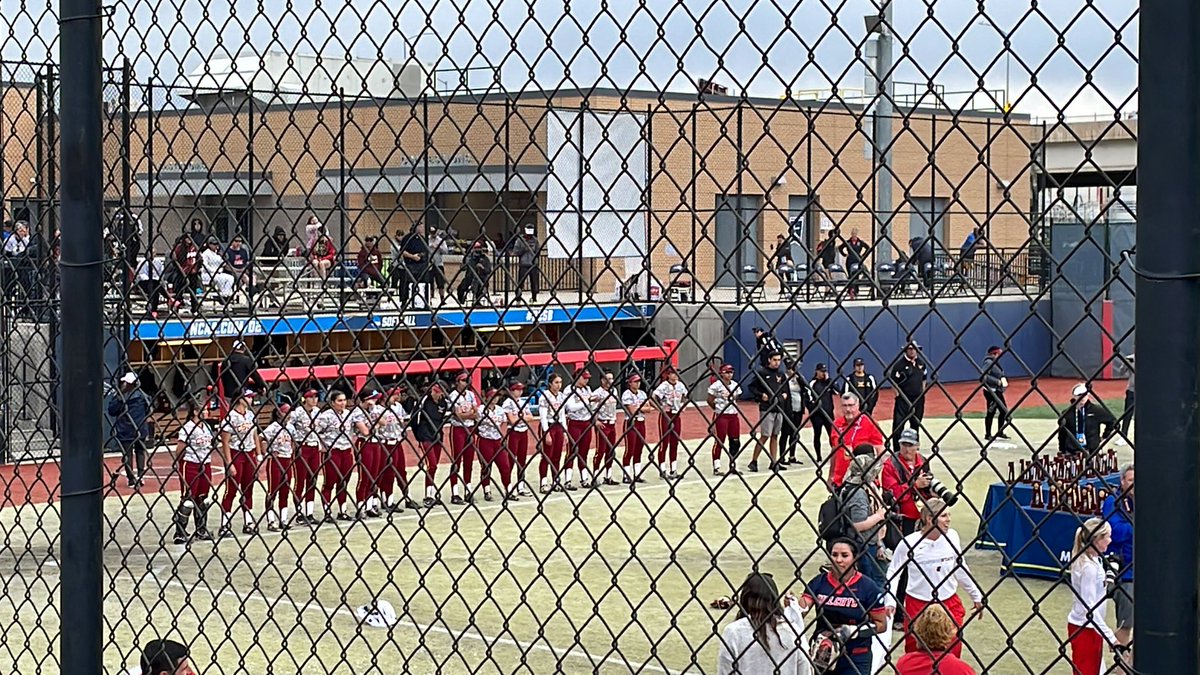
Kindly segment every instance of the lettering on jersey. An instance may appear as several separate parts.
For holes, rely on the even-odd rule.
[[[830,608],[859,608],[860,604],[857,598],[852,596],[817,594],[817,603],[822,606]]]

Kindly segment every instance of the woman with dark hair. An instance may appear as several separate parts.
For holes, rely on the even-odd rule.
[[[559,475],[565,439],[566,417],[566,405],[567,396],[563,389],[563,377],[558,374],[552,374],[548,380],[547,389],[542,392],[538,401],[541,428],[543,436],[542,443],[542,458],[539,469],[541,484],[541,492],[545,494],[551,491],[562,491],[563,487],[559,479]],[[552,468],[550,483],[545,479]]]
[[[189,238],[197,249],[203,247],[208,238],[208,231],[202,219],[198,217],[191,219],[189,229],[185,236]]]
[[[293,473],[297,468],[293,463],[295,440],[287,424],[288,417],[291,410],[290,404],[283,402],[272,411],[272,420],[263,433],[266,451],[268,475],[268,490],[266,502],[268,526],[268,531],[288,530],[290,525],[288,505]],[[278,512],[273,505],[278,502]]]
[[[235,498],[240,495],[240,504],[244,519],[242,533],[254,534],[258,531],[253,511],[253,493],[258,471],[258,462],[263,450],[262,441],[256,420],[256,414],[252,407],[254,391],[247,389],[235,398],[230,409],[226,414],[220,433],[222,454],[228,460],[226,464],[226,491],[222,500],[222,525],[218,534],[220,538],[232,537],[231,521]]]
[[[204,409],[189,399],[184,405],[185,419],[179,430],[175,458],[180,473],[182,490],[181,501],[174,515],[175,534],[174,544],[186,544],[193,539],[211,541],[212,537],[207,530],[207,513],[209,496],[212,490],[212,477],[211,460],[215,445],[212,431],[203,418]],[[190,539],[187,530],[187,522],[190,515],[195,521],[195,531]]]
[[[738,608],[738,619],[726,627],[722,634],[718,659],[718,671],[719,675],[763,673],[775,673],[791,675],[809,675],[812,671],[804,635],[804,623],[797,598],[790,594],[782,598],[772,577],[766,574],[752,573],[745,580],[732,601]],[[713,604],[718,607],[726,606],[722,598]]]
[[[529,428],[528,424],[537,418],[530,412],[526,402],[522,397],[526,386],[520,382],[515,382],[508,386],[508,397],[504,400],[503,405],[513,423],[510,428],[505,440],[507,450],[510,455],[515,474],[516,492],[517,496],[533,496],[526,482],[525,472],[528,456]]]
[[[498,468],[502,485],[502,499],[506,501],[518,501],[518,497],[512,485],[511,465],[504,441],[510,427],[517,421],[502,404],[503,393],[495,388],[486,391],[476,419],[481,467],[481,484],[485,501],[492,501],[491,481],[493,465]]]
[[[338,513],[336,519],[340,521],[350,521],[354,519],[346,512],[346,503],[349,497],[348,486],[354,467],[354,450],[357,438],[369,436],[369,430],[361,410],[349,407],[345,392],[337,390],[331,392],[328,398],[330,406],[317,417],[315,427],[327,452],[323,475],[324,480],[321,492],[325,513],[323,522],[331,523],[335,520],[333,504],[336,495]]]
[[[831,675],[868,675],[872,673],[872,642],[876,634],[885,631],[887,615],[883,602],[883,592],[874,581],[859,572],[855,564],[857,552],[855,543],[845,538],[835,538],[829,542],[827,549],[831,564],[830,569],[809,581],[799,602],[803,611],[816,607],[817,633],[812,643],[811,655],[814,666],[821,672]]]
[[[331,270],[337,257],[337,252],[328,235],[324,234],[320,234],[309,250],[308,258],[311,265],[317,273],[320,278],[324,279],[328,277]]]

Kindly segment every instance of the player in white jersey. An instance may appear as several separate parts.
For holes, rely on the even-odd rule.
[[[302,404],[291,411],[287,419],[287,426],[297,447],[293,464],[297,513],[294,521],[300,524],[317,524],[314,515],[314,506],[316,494],[317,477],[323,462],[323,454],[319,435],[316,430],[316,421],[321,412],[318,398],[319,394],[316,389],[308,389],[302,393]]]
[[[582,368],[577,375],[574,385],[568,390],[565,405],[569,443],[567,458],[565,462],[565,490],[572,491],[576,489],[573,483],[572,464],[578,468],[582,485],[586,486],[589,481],[586,468],[587,456],[590,449],[593,423],[592,394],[589,384],[591,373]]]
[[[204,410],[194,402],[190,401],[185,405],[186,419],[179,431],[175,457],[181,477],[182,498],[174,516],[175,533],[174,544],[187,544],[192,539],[210,541],[212,537],[207,528],[207,513],[212,485],[211,463],[215,445],[213,432],[204,419]],[[192,538],[188,537],[187,526],[189,517],[194,518],[195,528]]]
[[[714,476],[721,476],[721,453],[727,449],[729,460],[729,473],[737,474],[735,462],[740,450],[740,410],[736,404],[742,393],[741,387],[734,379],[734,367],[730,364],[723,364],[719,371],[719,378],[707,388],[707,401],[713,412],[713,426],[714,440],[712,454]]]
[[[334,522],[333,505],[335,490],[338,507],[337,520],[346,521],[352,520],[345,507],[349,496],[348,485],[354,467],[354,449],[356,437],[369,435],[369,431],[360,409],[349,409],[346,393],[334,390],[329,396],[330,406],[317,417],[316,428],[323,446],[329,453],[325,465],[322,498],[325,510],[324,522]]]
[[[378,484],[386,462],[391,462],[384,448],[383,417],[391,414],[387,406],[380,402],[383,396],[382,391],[374,390],[362,395],[362,404],[359,409],[368,432],[361,436],[358,455],[358,482],[356,488],[357,517],[361,519],[365,517],[373,518],[381,516],[380,501],[377,495]]]
[[[228,457],[226,491],[222,501],[222,525],[217,536],[224,538],[232,536],[231,521],[235,497],[240,496],[240,505],[244,517],[243,534],[253,534],[258,532],[253,513],[253,488],[257,479],[258,467],[262,454],[262,441],[257,424],[256,414],[252,407],[254,391],[247,389],[235,399],[220,428],[220,440],[223,457]]]
[[[658,462],[661,474],[665,477],[672,479],[678,479],[677,460],[681,435],[681,415],[688,396],[687,387],[679,381],[678,372],[669,367],[664,370],[664,381],[654,390],[653,399],[659,410],[659,425],[660,437],[658,451]]]
[[[285,403],[278,406],[272,413],[272,421],[263,432],[263,436],[268,474],[268,490],[266,502],[268,526],[269,531],[287,530],[289,526],[288,509],[288,500],[292,490],[291,483],[294,470],[295,443],[290,431],[285,423],[291,410],[290,405]],[[274,509],[277,501],[278,511]]]
[[[615,375],[607,370],[602,373],[598,387],[592,391],[591,406],[594,411],[596,450],[593,459],[593,474],[592,487],[598,487],[602,484],[609,485],[619,484],[612,476],[617,440],[616,422],[620,400],[620,396],[614,387]],[[600,470],[603,463],[603,472]]]
[[[504,400],[503,405],[513,422],[505,439],[508,452],[511,458],[515,474],[514,479],[518,496],[531,496],[531,492],[525,478],[525,472],[528,459],[529,423],[536,420],[523,397],[525,386],[520,382],[514,382],[508,388],[508,397]]]
[[[388,394],[387,407],[388,411],[380,417],[380,431],[384,446],[386,463],[381,476],[379,487],[388,511],[393,513],[402,511],[406,508],[418,508],[419,504],[409,497],[406,467],[406,433],[411,417],[411,413],[407,388],[401,384],[392,388]],[[399,495],[395,494],[395,487],[398,483]]]
[[[472,500],[469,487],[472,481],[473,466],[476,452],[475,426],[480,402],[477,395],[470,388],[470,374],[463,372],[456,377],[454,389],[447,396],[451,410],[450,421],[450,455],[451,465],[450,482],[452,494],[451,503],[455,505],[462,505]],[[460,466],[462,471],[462,481],[468,487],[465,501],[459,482]]]
[[[646,433],[645,414],[652,408],[647,395],[641,388],[642,380],[640,374],[634,373],[627,380],[628,389],[622,394],[621,404],[625,414],[625,430],[624,435],[625,449],[622,462],[624,476],[622,482],[630,484],[646,482],[642,475],[642,451],[646,444]]]
[[[506,501],[518,501],[517,495],[512,485],[511,465],[509,456],[505,448],[504,439],[511,425],[515,421],[502,404],[501,398],[506,398],[499,389],[490,389],[484,396],[485,403],[479,409],[477,429],[480,455],[481,484],[485,501],[492,501],[491,476],[493,464],[498,468],[502,484],[502,498]]]
[[[563,487],[560,481],[560,465],[565,439],[566,415],[565,407],[566,395],[563,391],[563,379],[559,374],[553,374],[549,379],[547,387],[539,396],[538,403],[542,441],[542,458],[539,469],[541,492],[545,494],[551,491],[562,491]],[[550,480],[547,482],[548,472]]]

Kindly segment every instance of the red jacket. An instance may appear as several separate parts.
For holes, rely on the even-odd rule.
[[[337,257],[335,249],[331,243],[324,243],[318,242],[313,245],[309,258],[313,261],[320,260],[326,260],[333,262]]]
[[[920,516],[919,492],[912,486],[912,479],[916,472],[925,462],[924,458],[918,453],[915,461],[911,466],[897,453],[889,456],[883,465],[881,477],[881,484],[884,489],[892,493],[904,517],[911,520],[918,520]],[[904,467],[907,476],[902,476],[897,467],[897,463]]]
[[[896,675],[976,675],[975,671],[967,664],[957,657],[950,653],[938,652],[930,652],[921,650],[904,654],[896,663]]]
[[[831,445],[832,461],[830,478],[835,487],[841,487],[851,459],[854,447],[863,444],[879,447],[884,446],[883,435],[876,423],[867,414],[861,414],[850,423],[843,416],[834,420],[831,432]]]

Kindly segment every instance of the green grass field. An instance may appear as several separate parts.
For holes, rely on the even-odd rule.
[[[135,496],[105,504],[112,532],[106,548],[107,670],[119,673],[137,644],[163,633],[191,641],[204,673],[383,673],[714,672],[719,633],[734,616],[707,608],[712,597],[730,594],[756,561],[780,581],[812,577],[824,559],[815,549],[814,521],[824,493],[810,467],[775,476],[763,472],[720,481],[693,469],[675,486],[653,480],[634,491],[619,486],[503,505],[495,503],[398,515],[391,520],[296,530],[185,548],[162,543],[176,495]],[[999,553],[971,550],[965,558],[988,597],[987,615],[967,625],[968,657],[983,673],[1070,672],[1060,649],[1070,591],[1052,582],[999,578]],[[49,560],[58,521],[53,505],[0,511],[9,569],[0,615],[13,672],[34,673],[48,666],[60,628],[56,569]],[[967,498],[954,509],[954,525],[965,542],[974,537],[986,487],[1030,449],[989,450],[985,460],[961,422],[930,420],[929,429],[939,440],[943,481],[951,471],[963,478]],[[390,630],[359,626],[352,609],[376,597],[397,607],[402,623]],[[1020,420],[1019,427],[1029,440],[1049,438],[1054,425],[1044,420]],[[707,448],[691,444],[698,467],[708,467]]]

